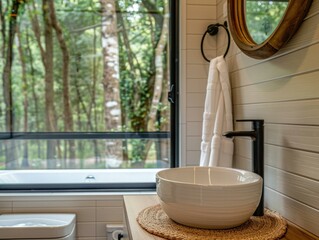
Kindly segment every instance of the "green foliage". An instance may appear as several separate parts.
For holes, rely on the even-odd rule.
[[[288,1],[284,2],[268,1],[255,1],[249,0],[251,1],[246,1],[246,21],[248,29],[251,35],[255,42],[259,44],[263,42],[271,35],[278,25],[282,18],[285,12],[286,8],[288,4]]]
[[[120,92],[122,116],[122,131],[130,131],[147,132],[150,108],[153,95],[155,75],[155,49],[161,33],[164,7],[164,0],[116,0],[117,10],[119,48],[120,78]],[[65,0],[55,2],[56,14],[70,53],[69,82],[70,99],[75,132],[104,132],[106,128],[105,123],[105,102],[103,84],[103,58],[101,40],[101,8],[99,0]],[[31,0],[24,3],[18,18],[18,30],[26,67],[25,75],[27,84],[23,83],[22,63],[19,54],[17,36],[14,42],[14,48],[13,65],[11,75],[12,82],[11,87],[13,103],[13,129],[17,132],[22,132],[26,129],[31,132],[46,132],[45,99],[45,69],[40,47],[35,34],[31,19],[36,18],[39,24],[41,46],[45,49],[42,9],[42,0]],[[62,71],[63,67],[62,54],[55,32],[54,32],[54,101],[56,128],[58,132],[64,132],[63,93]],[[100,159],[104,157],[105,142],[82,141],[76,143],[77,159],[79,163],[78,167],[106,167]],[[46,168],[43,160],[46,156],[46,141],[30,141],[24,143],[28,148],[28,156],[30,163],[30,168]],[[148,141],[137,139],[128,141],[128,160],[133,163],[144,161],[149,153]],[[6,50],[8,46],[8,37],[9,16],[8,12],[10,1],[2,1],[1,16],[5,21],[6,29],[1,29],[6,35],[0,34],[0,71],[2,75],[6,59]],[[158,108],[158,118],[155,128],[160,130],[169,124],[169,107],[167,101],[163,99]],[[65,157],[68,150],[67,145],[59,141],[57,148],[58,167],[67,167]],[[0,130],[5,132],[5,107],[3,95],[3,84],[0,84]],[[4,167],[5,159],[4,142],[0,142],[0,168]],[[23,157],[23,148],[21,145],[17,151],[20,164]],[[167,48],[163,56],[163,62],[167,72]],[[84,163],[85,159],[95,159],[91,166]],[[165,79],[163,88],[167,87],[168,80]],[[26,111],[28,124],[24,126]],[[156,154],[152,154],[154,160]]]

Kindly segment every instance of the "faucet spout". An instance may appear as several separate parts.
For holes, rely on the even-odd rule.
[[[255,139],[256,137],[256,132],[254,131],[229,131],[231,132],[226,132],[222,135],[228,138],[237,137],[237,136],[248,137],[252,137],[250,138]]]
[[[253,151],[252,150],[253,167],[253,171],[257,174],[264,178],[264,120],[256,120],[252,119],[254,120],[237,120],[237,122],[252,122],[253,127],[253,131],[232,131],[224,133],[223,135],[228,138],[236,137],[240,136],[241,137],[250,137],[252,140],[252,145]],[[264,193],[263,195],[264,190],[262,188],[262,194],[260,202],[254,214],[254,216],[263,216],[264,212]]]

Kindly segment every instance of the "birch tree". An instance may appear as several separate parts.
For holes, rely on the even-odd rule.
[[[148,130],[153,131],[157,130],[155,122],[156,122],[156,118],[159,108],[159,104],[161,99],[163,87],[164,76],[165,66],[164,62],[165,60],[164,51],[167,46],[168,35],[169,25],[169,12],[168,5],[167,1],[164,1],[164,6],[163,21],[161,30],[161,34],[155,50],[155,81],[153,91],[153,96],[150,108],[149,117]]]
[[[102,37],[103,59],[103,77],[104,97],[105,107],[104,105],[105,113],[105,122],[107,131],[119,131],[121,128],[121,116],[119,84],[119,63],[118,40],[117,28],[116,11],[115,4],[114,0],[100,0],[101,7],[102,11]],[[111,159],[122,160],[122,144],[120,140],[114,140],[106,142],[106,155],[110,162]]]

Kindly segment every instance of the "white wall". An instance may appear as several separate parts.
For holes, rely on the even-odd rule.
[[[208,72],[208,64],[203,58],[201,54],[200,47],[201,39],[209,24],[216,23],[217,15],[217,5],[216,0],[180,0],[181,14],[181,71],[180,98],[181,102],[180,106],[181,112],[181,163],[182,167],[186,165],[190,166],[199,164],[200,150],[202,119],[206,85]],[[217,37],[213,37],[206,35],[204,43],[205,54],[208,59],[216,57],[216,43]]]
[[[233,98],[234,119],[265,119],[265,206],[280,213],[289,220],[318,236],[319,232],[318,224],[319,218],[319,65],[318,57],[319,53],[319,1],[314,1],[312,6],[300,29],[287,45],[274,56],[265,60],[255,60],[242,53],[232,40],[230,50],[226,59],[229,67]],[[198,165],[201,134],[201,126],[208,64],[202,58],[200,54],[200,39],[209,24],[217,22],[222,23],[228,19],[224,12],[226,0],[194,1],[182,1],[182,20],[183,24],[181,38],[186,40],[182,41],[182,92],[183,96],[182,115],[182,149],[182,165]],[[251,170],[251,140],[238,137],[235,141],[235,153],[234,157],[235,167]],[[216,37],[207,37],[205,42],[212,41],[211,46],[205,46],[205,52],[211,52],[211,57],[224,54],[228,38],[222,28],[218,33],[216,49]],[[250,129],[250,124],[235,124],[235,130]]]
[[[312,6],[300,29],[287,45],[274,56],[265,60],[255,60],[244,55],[233,42],[227,58],[230,74],[233,97],[234,119],[265,119],[265,206],[280,213],[289,220],[311,232],[319,236],[319,111],[319,63],[318,59],[319,51],[319,1],[313,1]],[[235,140],[235,167],[251,170],[251,142],[244,138]],[[218,53],[222,53],[225,48],[225,35],[220,34],[217,39]],[[218,21],[222,22],[225,18],[221,14],[225,0],[220,0],[217,5]],[[236,129],[250,129],[249,124],[235,124]]]
[[[4,214],[5,213],[75,213],[77,217],[77,230],[77,240],[106,240],[106,232],[105,228],[106,224],[123,223],[123,199],[121,194],[115,195],[111,195],[104,193],[60,193],[26,194],[20,193],[22,194],[2,194],[0,201],[0,213]]]

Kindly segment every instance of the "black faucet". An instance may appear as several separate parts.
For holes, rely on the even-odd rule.
[[[247,120],[237,120],[237,122],[252,122],[253,131],[235,131],[227,132],[223,134],[225,137],[230,138],[238,136],[242,136],[251,137],[252,141],[252,146],[253,150],[252,154],[253,164],[253,172],[259,175],[263,178],[264,178],[264,120],[251,119]],[[263,216],[264,214],[264,182],[262,188],[262,193],[260,202],[254,214],[254,216]]]

